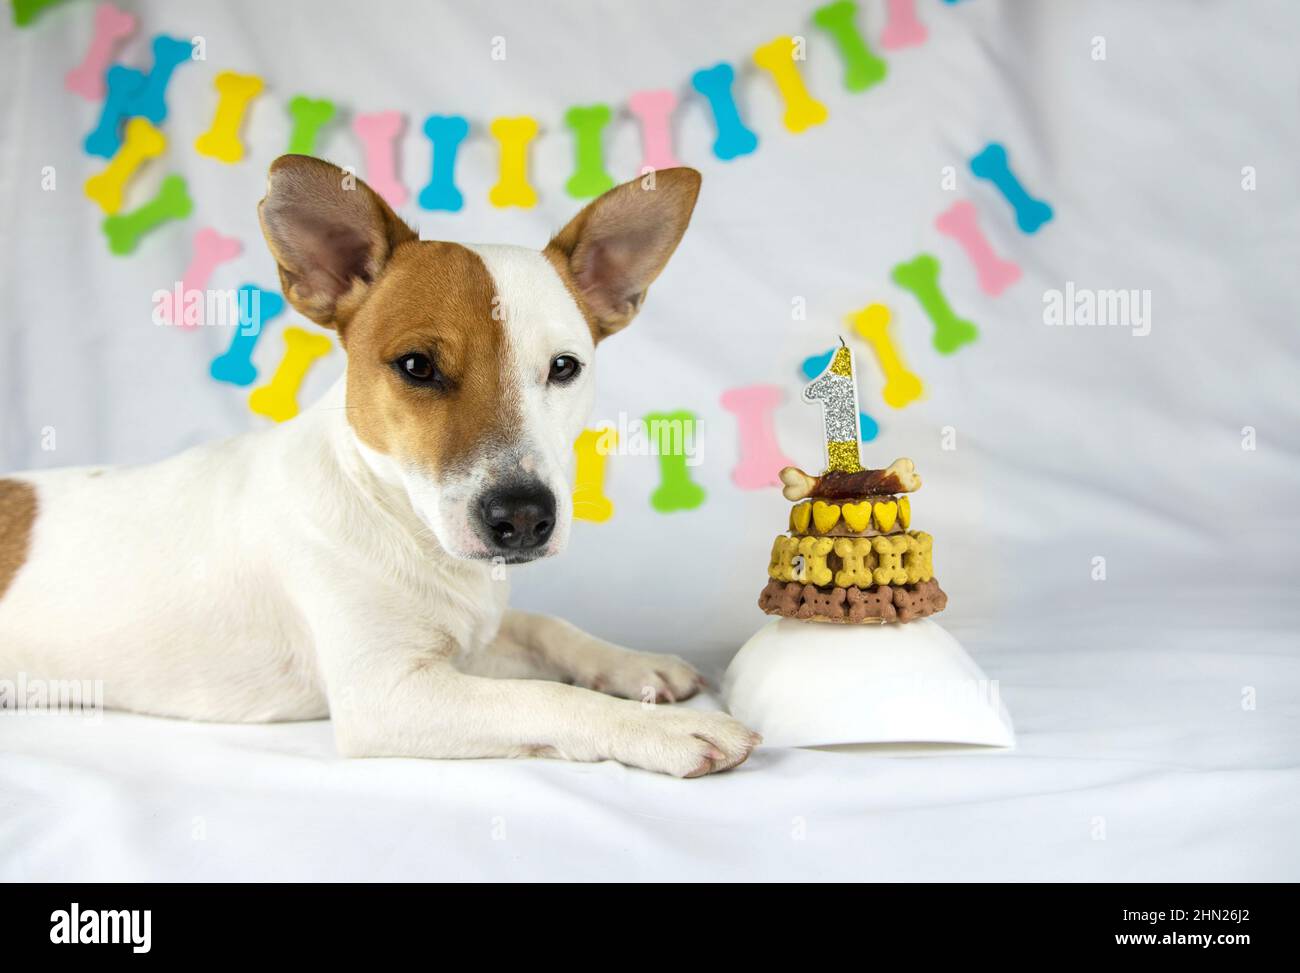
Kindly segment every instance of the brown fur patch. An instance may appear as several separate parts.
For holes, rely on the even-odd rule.
[[[513,402],[503,389],[503,369],[509,358],[503,321],[493,319],[494,280],[478,255],[461,245],[437,242],[409,242],[397,247],[378,281],[343,334],[349,360],[347,375],[348,418],[363,443],[377,451],[436,473],[465,464],[480,447],[503,442],[518,420]],[[449,381],[447,390],[411,386],[395,369],[392,362],[409,353],[427,354]]]
[[[20,481],[0,479],[0,598],[4,595],[13,579],[26,561],[29,553],[32,531],[38,508],[37,493],[31,485]]]

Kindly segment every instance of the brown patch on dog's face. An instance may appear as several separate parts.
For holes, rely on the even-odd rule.
[[[416,242],[402,245],[394,253],[381,279],[346,330],[348,417],[361,442],[405,467],[413,467],[435,479],[467,469],[476,453],[494,443],[506,446],[510,429],[518,425],[511,397],[503,388],[503,364],[507,359],[503,323],[493,318],[494,283],[478,254],[452,243]],[[402,375],[405,358],[420,354],[431,361],[442,381],[433,385],[418,385]]]
[[[0,596],[2,598],[18,572],[26,562],[29,553],[32,533],[38,509],[37,491],[29,484],[21,481],[0,479]]]

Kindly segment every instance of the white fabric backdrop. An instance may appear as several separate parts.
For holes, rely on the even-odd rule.
[[[1298,223],[1296,9],[1287,3],[917,3],[931,36],[923,46],[888,54],[890,78],[861,95],[843,91],[835,49],[807,20],[815,3],[200,3],[126,2],[143,22],[121,59],[144,68],[155,32],[206,38],[208,62],[180,67],[169,90],[168,154],[133,186],[134,205],[170,170],[187,177],[197,206],[189,221],[153,234],[131,258],[110,257],[80,183],[103,164],[80,150],[98,109],[61,89],[89,39],[90,5],[68,2],[0,43],[0,469],[157,459],[191,444],[256,426],[243,391],[208,380],[207,363],[229,340],[222,328],[186,332],[150,324],[150,294],[181,276],[194,229],[209,224],[244,241],[244,257],[219,269],[213,287],[276,283],[254,219],[266,167],[287,142],[289,96],[330,96],[351,111],[401,110],[409,116],[402,175],[413,198],[428,177],[424,115],[457,111],[476,123],[457,168],[467,207],[457,215],[402,209],[426,238],[540,244],[578,208],[562,191],[572,163],[563,110],[660,86],[687,89],[690,73],[788,32],[808,37],[807,83],[831,110],[827,125],[790,136],[767,79],[741,67],[738,91],[759,150],[727,164],[710,155],[711,123],[701,100],[690,98],[677,113],[677,154],[706,175],[696,220],[638,323],[600,349],[597,420],[688,407],[704,417],[703,508],[664,517],[650,509],[654,458],[612,457],[607,485],[617,513],[607,524],[580,524],[566,557],[519,571],[515,599],[639,648],[680,652],[716,673],[763,618],[753,604],[788,505],[775,492],[742,493],[729,482],[737,438],[717,399],[726,387],[773,381],[788,389],[777,427],[784,450],[808,467],[820,463],[820,418],[797,400],[800,360],[831,345],[845,313],[878,299],[893,307],[898,341],[929,395],[901,412],[883,405],[872,359],[858,343],[862,403],[883,429],[863,455],[874,463],[912,455],[927,483],[914,502],[915,525],[935,534],[937,572],[952,601],[942,620],[998,681],[1021,735],[1016,753],[907,760],[860,754],[763,750],[733,775],[682,784],[603,764],[338,762],[326,726],[203,727],[114,714],[91,726],[72,718],[6,717],[0,727],[0,876],[11,878],[751,878],[1299,878],[1300,731],[1295,597],[1300,343],[1292,311]],[[937,254],[954,308],[982,325],[981,340],[948,358],[934,354],[919,307],[887,280],[891,266],[924,250]],[[211,78],[222,69],[259,72],[269,84],[244,129],[251,158],[230,167],[196,155],[190,146],[211,118]],[[519,113],[542,120],[532,168],[543,200],[535,211],[495,210],[485,202],[496,168],[486,120]],[[1043,293],[1066,285],[1151,291],[1152,329],[1045,327]],[[1021,263],[1026,277],[1001,298],[984,298],[964,257],[931,223],[956,198],[972,198],[995,249]],[[1001,198],[969,177],[965,160],[989,140],[1003,141],[1028,188],[1053,204],[1057,218],[1033,238],[1018,233]],[[608,133],[611,172],[634,176],[640,149],[633,120],[622,116]],[[327,158],[361,166],[360,144],[337,123],[321,144]],[[343,367],[337,353],[309,377],[307,402]],[[282,348],[275,324],[255,358],[267,375]],[[860,20],[878,39],[885,4],[866,0]],[[957,167],[957,193],[941,189],[941,169]],[[42,166],[55,166],[58,189],[41,191]],[[1092,557],[1106,557],[1107,581],[1091,580]],[[807,299],[808,321],[791,321],[793,298]],[[494,36],[506,38],[506,61],[490,59]],[[1257,430],[1257,449],[1242,450],[1244,426]],[[940,449],[948,425],[958,448]]]

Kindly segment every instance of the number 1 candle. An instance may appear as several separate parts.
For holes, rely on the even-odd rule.
[[[822,406],[827,458],[827,471],[852,472],[862,471],[859,450],[860,433],[859,422],[859,408],[852,353],[841,338],[840,347],[836,350],[825,370],[803,389],[804,402],[820,402]]]

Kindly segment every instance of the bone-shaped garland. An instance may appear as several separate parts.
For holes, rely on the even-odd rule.
[[[215,380],[241,386],[250,386],[257,379],[258,371],[252,360],[252,354],[267,324],[285,310],[285,299],[277,292],[264,290],[251,283],[239,288],[239,327],[235,329],[229,349],[210,363],[210,374]]]
[[[195,148],[199,153],[228,164],[240,161],[244,155],[244,146],[239,136],[239,131],[250,102],[263,90],[264,84],[260,77],[225,71],[215,77],[214,84],[220,98],[210,128],[196,139]]]
[[[145,162],[162,154],[166,147],[166,138],[147,119],[136,117],[127,122],[125,140],[109,164],[104,170],[88,179],[84,185],[85,195],[97,204],[105,214],[115,214],[121,209],[126,184]]]
[[[1030,196],[1011,169],[1005,147],[993,141],[969,161],[971,170],[977,177],[991,181],[1013,207],[1018,227],[1027,234],[1035,233],[1042,225],[1052,219],[1053,211],[1047,203]]]
[[[977,210],[973,203],[963,200],[955,203],[936,218],[935,225],[940,232],[957,240],[961,245],[974,265],[978,276],[978,282],[982,291],[991,296],[997,296],[1021,277],[1021,269],[1017,264],[999,257],[979,227]]]
[[[693,87],[708,100],[715,122],[717,133],[713,146],[714,155],[725,161],[754,152],[758,143],[757,135],[742,122],[733,94],[734,70],[729,64],[721,63],[713,67],[695,72],[691,80]]]
[[[469,130],[468,119],[457,115],[450,116],[432,115],[425,120],[423,131],[432,143],[432,160],[430,181],[419,193],[418,202],[421,207],[428,210],[459,211],[463,206],[463,195],[454,183],[455,164],[460,144],[467,137]]]
[[[927,38],[926,28],[917,18],[915,8],[915,0],[887,0],[888,19],[881,35],[881,47],[887,50],[895,50],[922,44]]]
[[[109,3],[101,3],[96,9],[94,19],[94,35],[80,64],[66,73],[64,80],[65,88],[90,101],[98,101],[106,95],[105,75],[112,60],[115,48],[135,31],[137,22],[135,16],[121,10]]]
[[[529,144],[539,131],[536,119],[526,116],[510,118],[498,118],[492,122],[489,131],[499,146],[499,170],[498,181],[489,192],[489,200],[492,205],[500,208],[513,206],[530,209],[537,204],[537,192],[528,180],[528,152]]]
[[[641,171],[665,169],[681,166],[674,153],[671,117],[679,99],[672,90],[638,91],[629,97],[628,109],[637,119],[640,126],[643,152]]]
[[[292,154],[298,154],[311,156],[316,154],[318,138],[322,128],[333,120],[337,110],[336,105],[331,101],[324,99],[315,99],[302,95],[297,95],[290,100],[288,109],[292,122],[291,134],[286,152]]]
[[[782,400],[782,389],[775,385],[753,385],[726,391],[721,398],[722,407],[736,416],[739,428],[740,455],[731,475],[733,481],[740,489],[751,490],[780,485],[779,470],[794,464],[780,449],[776,438],[773,413]]]
[[[613,502],[605,495],[604,488],[607,456],[597,446],[603,439],[607,449],[617,445],[617,434],[611,429],[585,429],[575,442],[576,466],[575,485],[573,493],[573,516],[577,519],[595,522],[606,522],[613,514]]]
[[[127,107],[127,114],[146,118],[156,125],[162,123],[167,116],[166,91],[176,67],[190,60],[193,54],[193,43],[187,39],[158,35],[151,41],[154,63],[141,88],[134,93]]]
[[[921,397],[924,388],[920,379],[906,367],[889,332],[890,312],[885,305],[873,303],[849,316],[849,320],[858,334],[872,349],[885,378],[882,394],[884,401],[893,408],[901,408]]]
[[[706,490],[691,479],[684,443],[686,435],[693,435],[698,429],[696,416],[688,411],[680,410],[669,413],[649,413],[644,418],[644,423],[657,448],[660,472],[660,483],[651,496],[651,507],[662,513],[694,509],[703,504]],[[681,442],[674,442],[673,430],[681,429]]]
[[[974,323],[956,316],[939,286],[940,263],[930,254],[921,254],[911,261],[897,264],[891,272],[891,278],[895,283],[915,296],[934,325],[932,341],[933,347],[942,354],[950,354],[978,337],[978,328]]]
[[[286,352],[269,383],[252,391],[249,398],[249,406],[253,412],[279,423],[295,417],[299,411],[297,396],[306,375],[312,364],[332,350],[333,344],[328,337],[295,327],[284,329]]]
[[[123,120],[129,116],[128,107],[133,97],[145,85],[145,75],[140,71],[120,65],[111,66],[106,75],[107,92],[96,127],[89,133],[83,143],[84,151],[90,155],[110,159],[117,151],[121,143],[120,131]]]
[[[851,92],[860,92],[882,81],[887,75],[887,63],[873,53],[855,23],[857,5],[851,0],[838,0],[815,10],[812,17],[813,23],[832,38],[844,63],[844,87]]]
[[[242,245],[238,239],[223,236],[211,228],[204,228],[197,231],[194,237],[191,260],[181,279],[179,291],[165,304],[163,310],[164,316],[174,324],[190,328],[205,324],[206,302],[202,299],[210,279],[216,267],[237,257],[242,252]]]
[[[756,49],[753,53],[753,62],[769,74],[777,87],[784,104],[783,125],[789,132],[798,133],[825,122],[828,116],[828,111],[825,105],[813,97],[808,91],[794,59],[795,41],[791,36],[781,36]]]
[[[164,178],[154,198],[133,211],[123,214],[119,213],[107,216],[103,222],[102,229],[108,239],[110,252],[116,255],[124,255],[132,252],[144,234],[168,221],[182,219],[189,215],[193,206],[184,177],[173,174]]]
[[[614,179],[605,169],[602,134],[612,117],[611,108],[604,103],[585,106],[574,106],[565,111],[564,122],[574,135],[575,169],[566,184],[566,192],[574,198],[583,199],[595,197],[607,191],[615,185]]]
[[[402,134],[405,124],[404,116],[398,110],[356,115],[353,122],[353,130],[364,145],[366,182],[393,207],[400,207],[406,203],[408,194],[398,175],[396,145]]]

